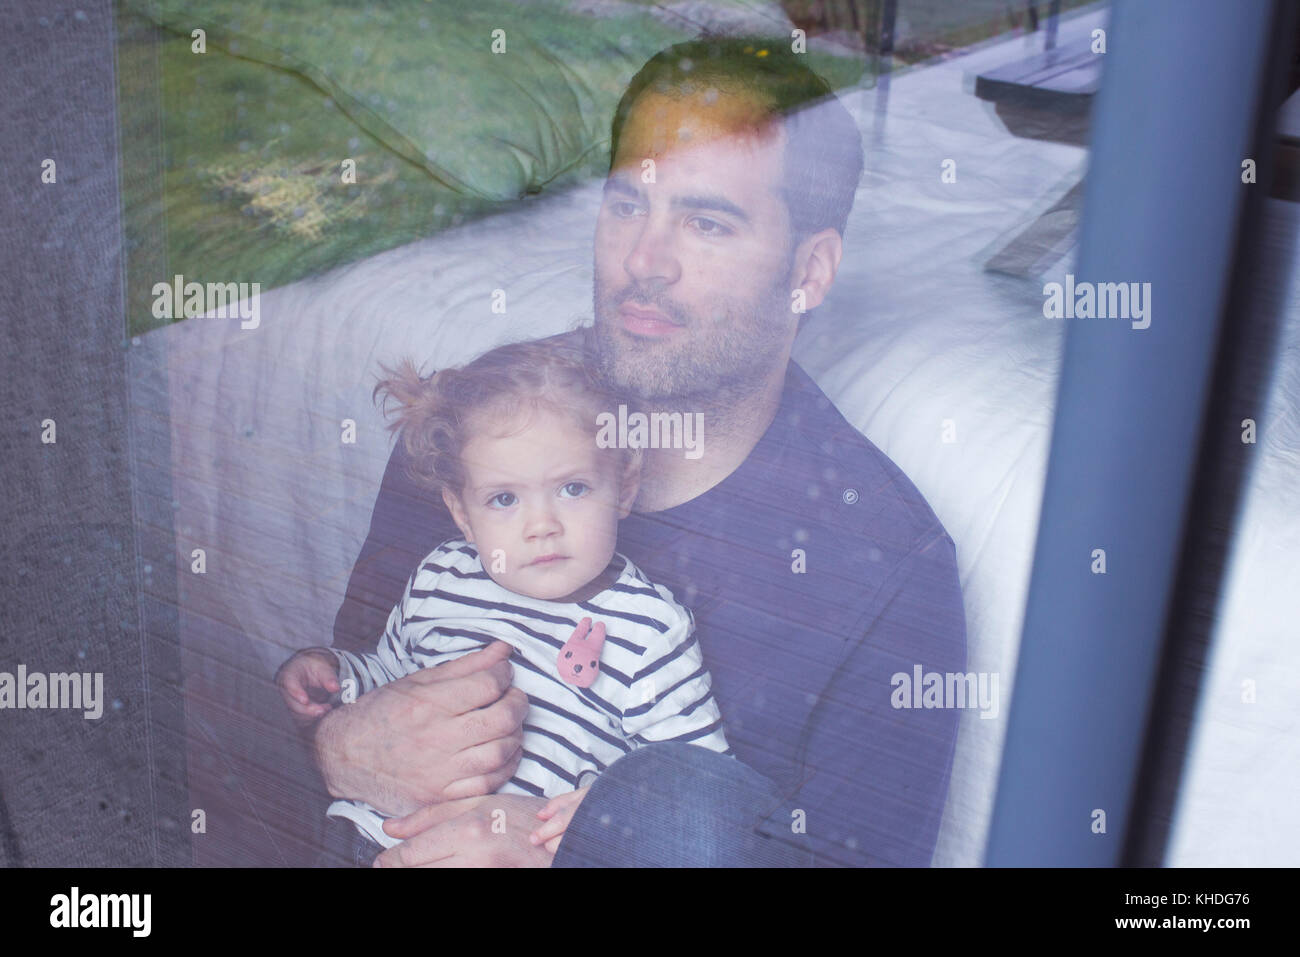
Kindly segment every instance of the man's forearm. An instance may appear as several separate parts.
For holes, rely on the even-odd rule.
[[[404,804],[391,786],[386,786],[372,768],[362,766],[355,756],[359,752],[352,745],[364,723],[364,708],[359,700],[351,704],[335,708],[321,718],[313,732],[313,754],[328,792],[334,798],[365,801],[384,813],[390,815],[403,814],[415,808],[403,809]]]

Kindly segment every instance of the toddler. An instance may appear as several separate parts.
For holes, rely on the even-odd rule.
[[[589,782],[620,756],[647,743],[683,740],[730,755],[689,612],[616,551],[618,521],[629,513],[639,482],[640,450],[597,447],[597,415],[618,406],[589,375],[582,346],[564,335],[497,348],[461,368],[444,370],[423,381],[408,360],[375,388],[397,406],[393,424],[411,458],[412,478],[439,492],[463,537],[438,544],[414,572],[373,654],[360,655],[325,648],[301,652],[285,666],[298,671],[279,682],[287,704],[297,715],[316,716],[323,710],[309,701],[308,689],[366,691],[426,667],[436,666],[500,640],[511,643],[514,683],[529,696],[520,764],[499,792],[551,797],[535,836],[553,852]],[[387,848],[399,843],[382,830],[383,815],[364,801],[335,801],[327,814],[349,819],[368,837]]]

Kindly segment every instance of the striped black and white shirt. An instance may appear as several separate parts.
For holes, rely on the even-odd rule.
[[[443,664],[499,639],[511,643],[514,684],[526,693],[531,704],[523,725],[523,755],[516,773],[498,792],[553,797],[580,787],[624,754],[650,743],[670,741],[693,743],[730,755],[689,610],[678,604],[668,589],[648,581],[635,565],[620,555],[624,568],[615,583],[586,602],[570,603],[529,598],[500,587],[487,573],[474,546],[455,538],[431,552],[408,581],[403,598],[393,611],[375,653],[362,655],[336,649],[342,685],[351,679],[358,694],[423,669]],[[558,653],[584,617],[606,624],[606,633],[597,680],[585,690],[565,682],[556,670]],[[382,831],[383,814],[362,801],[335,801],[327,813],[346,819],[387,848],[399,843]]]

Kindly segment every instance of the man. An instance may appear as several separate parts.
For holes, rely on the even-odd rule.
[[[859,133],[844,108],[798,56],[758,39],[709,39],[678,45],[651,59],[629,85],[613,121],[611,166],[595,236],[594,326],[586,333],[594,369],[640,412],[703,416],[704,455],[690,458],[679,448],[648,449],[636,508],[620,529],[620,550],[691,609],[735,761],[686,744],[642,748],[610,765],[581,802],[554,856],[527,840],[545,799],[494,794],[518,764],[527,699],[510,686],[509,648],[503,644],[392,683],[324,716],[315,732],[316,756],[331,794],[363,799],[394,816],[387,829],[405,843],[377,857],[383,865],[929,865],[942,813],[957,729],[957,711],[892,707],[895,673],[965,671],[965,630],[953,543],[909,479],[847,422],[789,355],[804,313],[822,303],[836,276],[845,225],[862,168]],[[457,530],[440,504],[424,498],[405,477],[400,445],[392,457],[335,631],[336,646],[370,650],[418,559]]]

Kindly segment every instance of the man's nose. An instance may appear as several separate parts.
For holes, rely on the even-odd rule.
[[[681,276],[680,264],[674,244],[670,222],[659,221],[654,215],[646,217],[636,238],[635,244],[625,259],[625,269],[629,276],[639,283],[657,282],[663,284],[674,284]]]

